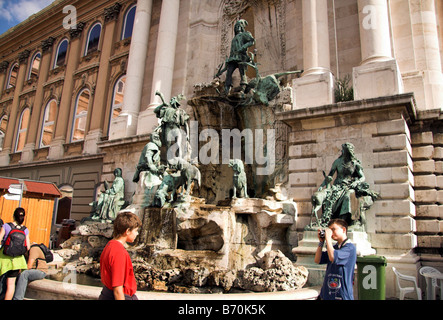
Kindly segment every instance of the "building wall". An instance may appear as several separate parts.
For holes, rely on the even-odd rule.
[[[101,180],[102,162],[103,157],[97,147],[97,142],[108,137],[109,123],[114,86],[118,78],[125,74],[129,50],[130,38],[120,40],[126,11],[136,2],[132,1],[118,1],[121,5],[119,10],[113,7],[117,1],[80,1],[75,3],[77,23],[77,32],[64,28],[63,23],[67,15],[63,13],[63,8],[73,2],[70,1],[56,1],[50,6],[0,37],[1,49],[0,57],[4,67],[0,75],[0,105],[1,115],[7,115],[8,123],[6,134],[0,155],[0,175],[55,182],[58,186],[69,185],[74,188],[71,218],[78,220],[89,215],[90,208],[88,204],[93,200]],[[85,124],[85,135],[83,140],[71,142],[71,132],[73,124],[74,112],[78,95],[84,88],[90,91],[89,107]],[[51,144],[45,147],[40,147],[40,143],[45,107],[53,98],[57,103],[56,117]],[[31,109],[31,115],[23,150],[15,153],[16,139],[21,113],[27,106]],[[98,51],[84,55],[89,29],[98,21],[102,26]],[[58,45],[65,38],[69,42],[65,64],[54,68]],[[27,80],[27,74],[33,57],[36,52],[40,52],[42,56],[38,76]],[[17,84],[11,88],[5,88],[10,67],[18,61],[20,66]]]
[[[39,181],[45,181],[54,183],[58,187],[69,186],[73,188],[71,211],[70,218],[79,221],[83,218],[89,216],[91,208],[88,204],[93,201],[96,194],[96,190],[100,187],[103,160],[102,156],[93,156],[89,157],[80,157],[48,163],[42,162],[23,165],[12,165],[7,168],[0,169],[0,176],[9,177]]]
[[[437,0],[317,0],[315,7],[310,0],[162,0],[76,1],[77,22],[84,22],[83,31],[71,32],[62,27],[64,6],[72,3],[68,0],[60,0],[0,37],[0,116],[7,115],[8,124],[0,157],[0,175],[31,177],[74,186],[74,217],[79,219],[87,214],[87,203],[94,200],[96,190],[104,180],[111,181],[114,167],[122,167],[129,201],[134,187],[131,179],[142,148],[158,121],[152,111],[158,102],[153,94],[158,87],[167,98],[183,92],[189,100],[194,96],[194,84],[206,85],[212,81],[218,67],[228,55],[235,21],[242,17],[249,22],[248,29],[255,37],[256,58],[262,76],[281,71],[304,70],[300,78],[294,75],[282,78],[283,85],[291,87],[293,95],[292,112],[283,117],[294,125],[289,137],[289,195],[298,201],[300,219],[296,228],[301,232],[307,222],[310,210],[309,197],[322,181],[322,170],[328,170],[344,140],[353,142],[365,168],[369,184],[384,196],[371,210],[368,228],[375,248],[406,265],[409,273],[414,273],[416,258],[413,253],[402,259],[404,252],[414,251],[423,258],[426,253],[437,259],[442,247],[441,222],[441,113],[443,101],[443,31],[443,5]],[[91,91],[84,141],[70,142],[76,96],[85,88]],[[57,102],[57,115],[53,139],[49,147],[39,148],[39,143],[44,107],[53,97]],[[109,122],[114,83],[122,74],[132,79],[119,117]],[[140,22],[130,39],[119,40],[126,10],[136,2]],[[21,113],[27,106],[32,110],[25,146],[21,152],[13,152]],[[334,84],[347,76],[356,101],[341,105],[334,97]],[[89,28],[96,22],[102,23],[99,51],[83,56]],[[66,37],[70,42],[65,65],[54,69],[52,65],[59,42]],[[36,50],[43,52],[39,77],[27,80],[26,73]],[[15,62],[19,63],[16,88],[5,89],[8,73]],[[299,119],[299,116],[324,109],[325,113]],[[78,179],[67,173],[69,166],[82,177]],[[193,117],[192,108],[183,100],[182,106]],[[340,115],[343,106],[351,106],[352,112]],[[366,100],[376,104],[378,109],[368,108]],[[117,2],[121,4],[120,10],[110,10]],[[45,173],[34,176],[34,167]],[[409,111],[398,112],[400,104]],[[234,72],[234,84],[239,76]],[[412,102],[402,101],[407,96]],[[141,57],[136,54],[147,51]]]
[[[442,162],[443,156],[442,151],[443,139],[443,131],[441,125],[441,121],[436,113],[427,113],[422,120],[417,122],[411,128],[412,158],[414,162],[415,200],[417,211],[416,219],[417,229],[418,248],[415,250],[422,255],[424,260],[432,260],[431,255],[442,255],[443,243],[441,235],[443,230],[442,220],[443,206],[443,194],[442,190],[443,184],[442,178],[443,171]]]

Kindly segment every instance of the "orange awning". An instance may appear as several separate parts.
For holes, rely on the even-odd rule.
[[[35,181],[23,179],[8,178],[4,177],[0,177],[0,190],[7,190],[11,184],[18,184],[22,180],[25,186],[24,191],[24,195],[26,192],[52,196],[56,197],[60,197],[61,193],[54,183],[39,181]]]

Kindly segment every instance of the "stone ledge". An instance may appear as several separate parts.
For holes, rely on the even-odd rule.
[[[283,291],[268,293],[242,293],[220,294],[187,294],[141,291],[137,291],[136,295],[141,300],[315,300],[320,293],[320,287],[308,287],[290,291]],[[46,279],[29,282],[26,298],[38,300],[97,300],[102,289],[101,287],[88,286],[84,285],[71,285],[72,287],[68,285],[63,286],[63,282]]]
[[[393,107],[405,107],[410,118],[414,120],[417,119],[417,113],[414,95],[411,93],[375,98],[347,102],[342,102],[316,107],[306,108],[276,113],[276,118],[290,125],[294,121],[305,119],[337,115],[342,115],[346,113],[361,112],[376,112],[377,110],[381,110]]]

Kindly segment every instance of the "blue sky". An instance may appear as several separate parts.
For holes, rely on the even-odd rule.
[[[50,4],[55,0],[0,0],[0,34],[2,34],[12,27],[18,24],[26,19],[33,14],[36,13]]]

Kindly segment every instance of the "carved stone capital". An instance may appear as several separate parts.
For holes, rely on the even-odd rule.
[[[121,4],[117,2],[113,5],[109,7],[104,9],[104,19],[105,23],[108,22],[117,20],[122,6]]]
[[[9,62],[8,61],[4,61],[0,63],[0,73],[5,73],[7,70],[9,66]]]
[[[49,38],[41,42],[41,45],[43,53],[50,52],[51,49],[54,43],[55,39],[56,38],[50,37]]]
[[[25,50],[20,53],[19,54],[18,59],[20,64],[22,64],[26,62],[30,55],[30,51],[29,50]]]
[[[72,40],[80,37],[83,30],[85,26],[85,23],[83,22],[78,22],[76,26],[77,27],[69,29],[71,41]]]

